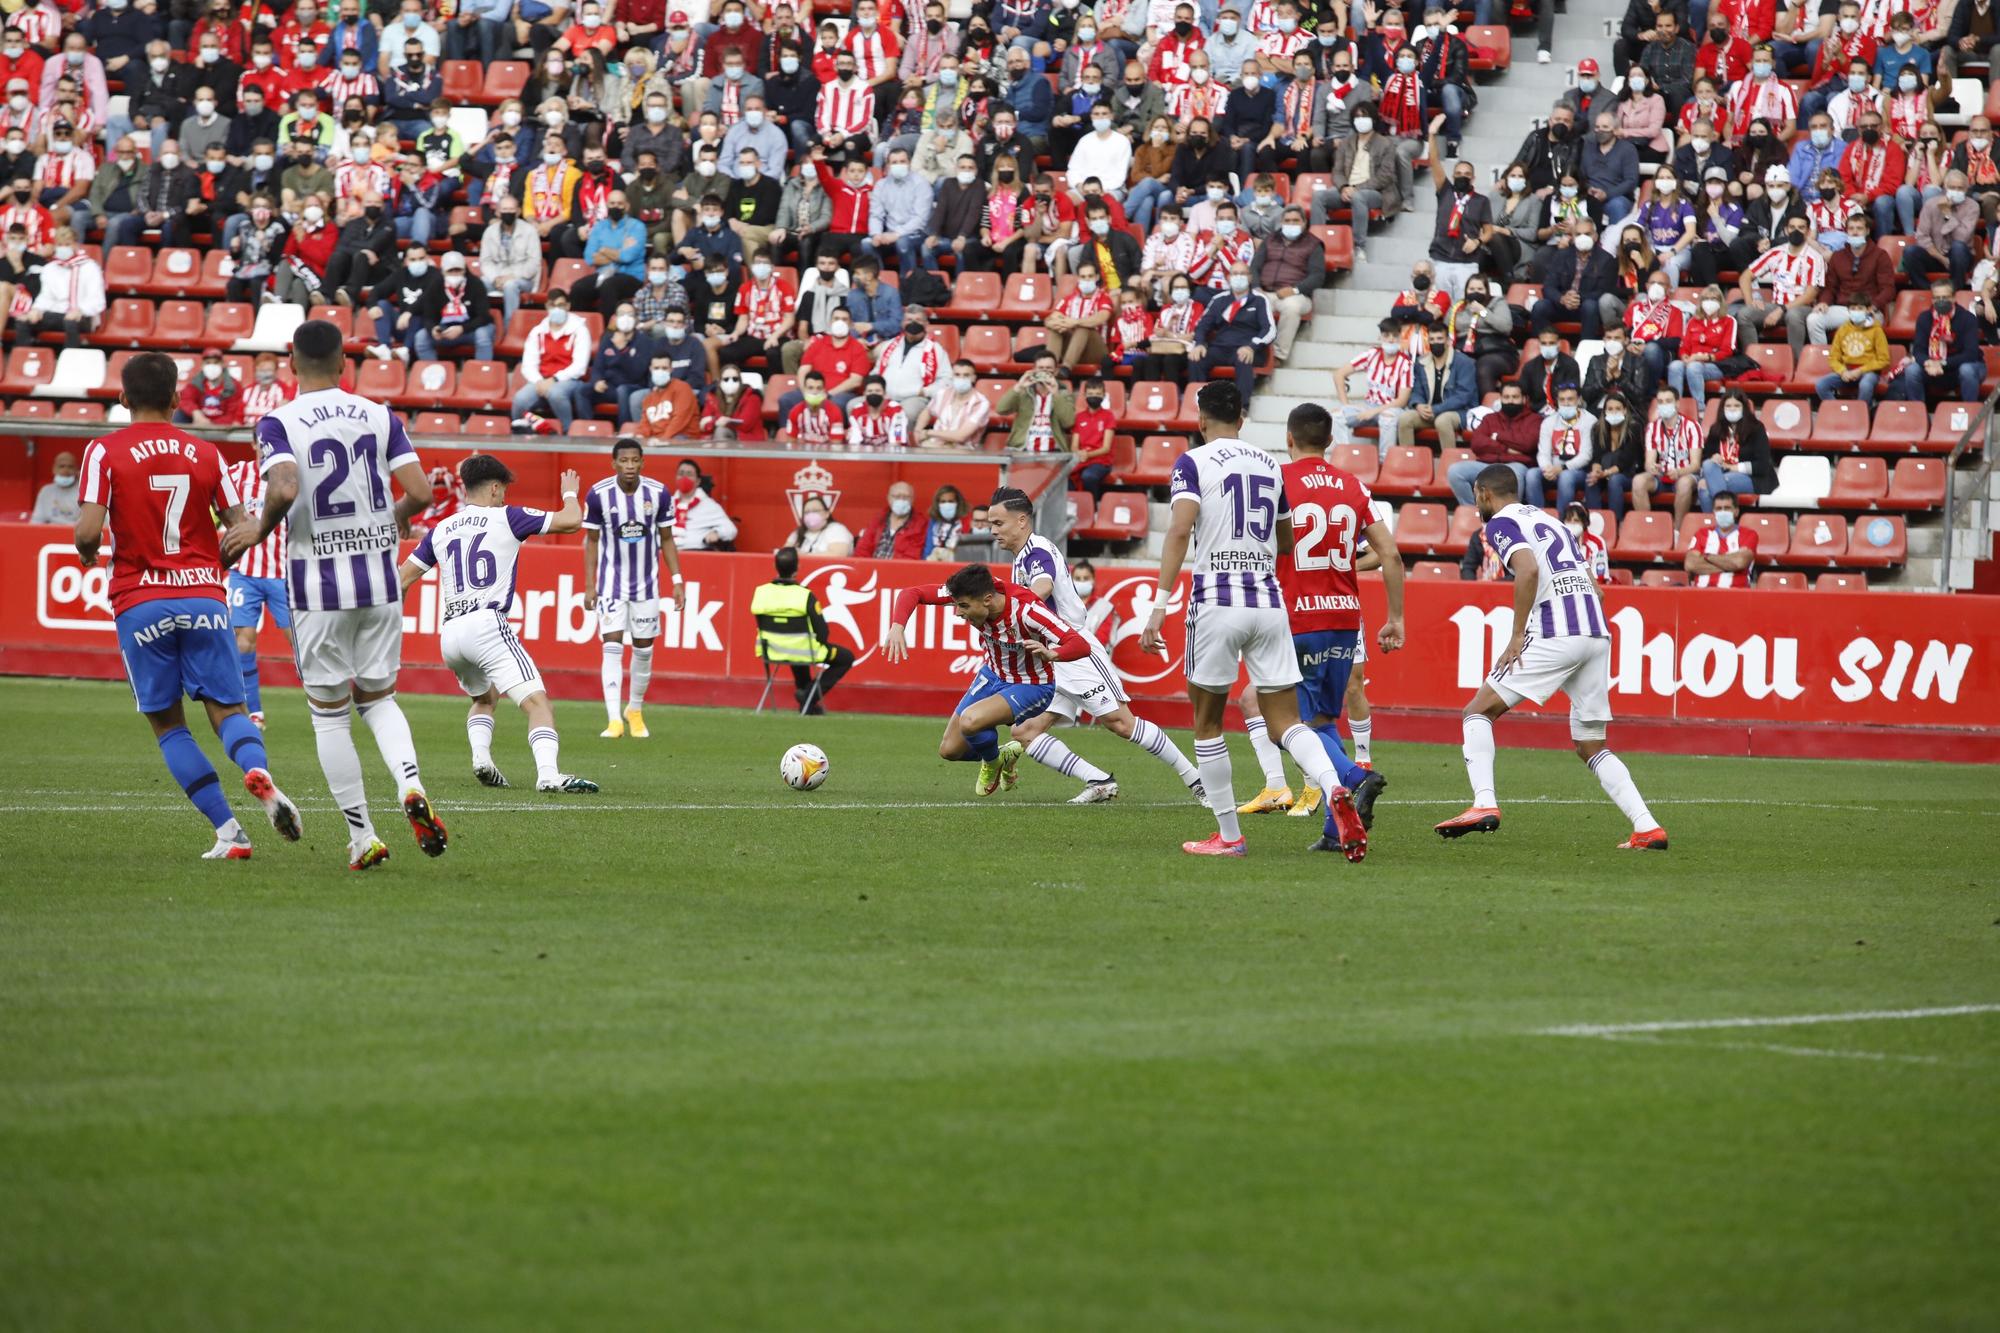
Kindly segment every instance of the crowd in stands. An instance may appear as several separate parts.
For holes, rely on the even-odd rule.
[[[103,328],[114,251],[192,246],[228,254],[227,299],[346,310],[360,352],[381,360],[508,360],[519,373],[505,409],[517,432],[563,432],[595,418],[642,437],[899,448],[1007,446],[1074,452],[1073,485],[1099,499],[1112,480],[1124,389],[1233,375],[1246,394],[1292,354],[1317,292],[1426,188],[1439,200],[1429,254],[1382,313],[1379,343],[1327,384],[1341,431],[1509,463],[1530,502],[1711,510],[1719,495],[1767,495],[1777,481],[1754,407],[1773,390],[1757,348],[1825,349],[1811,392],[1822,401],[1977,401],[2000,324],[1992,250],[2000,190],[1990,119],[1959,112],[1954,81],[2000,46],[1990,0],[1634,0],[1603,62],[1588,60],[1508,164],[1458,158],[1499,22],[1537,23],[1543,61],[1556,5],[1305,0],[843,0],[828,6],[743,0],[0,0],[1,293],[10,338],[83,346]],[[243,378],[216,355],[189,379],[181,407],[201,425],[252,420],[285,392],[274,358]],[[966,346],[984,311],[957,304],[966,275],[1047,275],[1037,317],[995,354]],[[1885,329],[1910,291],[1930,295],[1902,337]]]

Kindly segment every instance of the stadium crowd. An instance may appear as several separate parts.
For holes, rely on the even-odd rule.
[[[122,247],[220,249],[230,300],[346,310],[364,354],[383,360],[512,360],[518,372],[506,410],[517,432],[555,432],[597,417],[640,437],[898,448],[978,445],[1004,425],[1009,448],[1074,452],[1073,486],[1102,499],[1129,389],[1232,375],[1246,394],[1292,351],[1318,290],[1426,187],[1439,199],[1430,252],[1381,312],[1380,341],[1328,384],[1344,437],[1472,452],[1448,470],[1460,503],[1478,465],[1509,463],[1531,503],[1690,511],[1778,484],[1756,402],[1779,387],[1757,349],[1784,345],[1824,401],[1977,401],[2000,322],[1992,247],[2000,187],[1989,118],[1957,115],[1953,79],[2000,45],[1990,3],[1898,0],[1634,0],[1603,63],[1589,59],[1508,163],[1469,163],[1456,155],[1497,30],[1461,22],[1537,23],[1544,62],[1553,6],[1313,0],[997,0],[949,10],[940,0],[853,0],[833,8],[730,0],[339,0],[331,6],[184,0],[0,0],[0,182],[0,290],[11,337],[81,345],[100,335]],[[288,391],[275,357],[241,371],[213,348],[182,392],[182,415],[198,425],[252,421]],[[1048,275],[1027,332],[976,353],[965,275]]]

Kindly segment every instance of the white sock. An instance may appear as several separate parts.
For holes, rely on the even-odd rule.
[[[553,782],[559,774],[559,745],[557,732],[551,727],[537,727],[530,730],[529,741],[536,765],[538,783]]]
[[[399,794],[423,790],[411,731],[406,718],[393,694],[380,699],[359,704],[358,711],[373,733],[379,750],[397,785]]]
[[[494,729],[494,717],[486,714],[469,714],[466,725],[473,763],[476,768],[493,766],[491,748]]]
[[[350,829],[350,844],[364,844],[375,839],[375,831],[367,808],[361,762],[351,735],[351,712],[346,702],[331,710],[314,703],[310,707],[319,761],[333,798],[341,809]]]
[[[1067,777],[1073,777],[1087,783],[1101,782],[1109,779],[1110,775],[1075,754],[1063,743],[1050,734],[1045,733],[1031,741],[1026,751],[1028,757]]]
[[[1370,751],[1372,732],[1372,714],[1366,718],[1356,718],[1350,715],[1348,719],[1348,731],[1353,750],[1354,761],[1358,764],[1365,764],[1371,762]]]
[[[602,644],[602,659],[601,674],[603,693],[609,720],[615,723],[621,719],[623,660],[624,646],[622,641],[607,641]]]
[[[1227,841],[1240,841],[1241,834],[1233,791],[1230,759],[1226,737],[1217,737],[1209,740],[1197,739],[1195,743],[1196,760],[1211,810],[1215,816],[1221,836]]]
[[[1495,749],[1491,720],[1482,715],[1474,714],[1462,718],[1463,755],[1473,794],[1472,806],[1480,808],[1497,808],[1493,777]]]
[[[652,674],[653,646],[649,644],[644,647],[634,646],[632,653],[630,687],[628,706],[635,709],[643,705]]]
[[[1287,786],[1281,750],[1269,739],[1267,726],[1262,717],[1246,719],[1245,725],[1256,757],[1262,769],[1264,787],[1271,790],[1281,790]]]
[[[220,842],[234,842],[245,837],[241,824],[233,817],[224,824],[215,829],[216,838]]]
[[[1284,748],[1298,765],[1309,783],[1328,795],[1342,788],[1334,767],[1326,752],[1324,743],[1317,733],[1302,723],[1298,723],[1287,729],[1282,738]]]
[[[1171,740],[1162,728],[1143,719],[1135,719],[1130,740],[1156,758],[1173,767],[1183,784],[1192,787],[1199,779],[1199,772]]]
[[[1587,761],[1606,793],[1631,822],[1635,832],[1650,830],[1658,826],[1623,761],[1606,748]]]

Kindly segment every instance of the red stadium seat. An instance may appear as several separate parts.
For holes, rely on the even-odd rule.
[[[1172,470],[1178,458],[1187,449],[1187,441],[1184,437],[1169,435],[1148,435],[1140,443],[1135,461],[1130,469],[1121,471],[1122,479],[1135,485],[1166,486],[1171,480]]]
[[[103,385],[90,391],[89,397],[99,400],[115,400],[121,393],[123,367],[139,353],[130,349],[112,351],[109,357]]]
[[[1904,518],[1899,515],[1872,514],[1857,518],[1850,529],[1846,551],[1840,564],[1866,568],[1900,566],[1907,557],[1907,537]]]
[[[1752,509],[1743,512],[1739,520],[1744,529],[1756,533],[1759,559],[1766,561],[1786,553],[1789,546],[1789,519],[1785,514]]]
[[[1609,580],[1611,584],[1623,587],[1629,587],[1634,585],[1636,581],[1631,570],[1622,568],[1614,568],[1609,571]]]
[[[1928,414],[1923,403],[1899,401],[1879,402],[1875,410],[1873,426],[1868,434],[1866,447],[1875,452],[1902,452],[1914,449],[1925,440],[1929,429]]]
[[[1790,379],[1783,387],[1785,392],[1799,395],[1812,394],[1819,378],[1831,372],[1828,347],[1822,345],[1809,345],[1799,354]]]
[[[936,317],[947,320],[974,320],[994,317],[1002,296],[1002,283],[999,275],[990,273],[961,272],[954,278],[951,299],[933,312]]]
[[[1137,453],[1135,442],[1129,435],[1113,434],[1110,451],[1105,461],[1110,465],[1112,480],[1122,482],[1128,481],[1131,469],[1136,465]]]
[[[168,248],[157,252],[145,290],[150,295],[173,297],[198,296],[202,273],[202,260],[200,252],[187,248]]]
[[[502,415],[473,415],[465,421],[462,433],[466,434],[504,437],[511,434],[511,423],[509,417]]]
[[[1794,526],[1787,563],[1803,565],[1838,565],[1846,553],[1848,542],[1848,527],[1846,518],[1836,514],[1811,513],[1800,516]]]
[[[616,432],[613,423],[598,418],[579,417],[573,421],[567,433],[570,438],[612,438]]]
[[[547,291],[561,291],[567,293],[574,283],[592,272],[591,266],[581,258],[557,258],[549,270],[546,287]]]
[[[1954,403],[1941,404],[1931,416],[1929,428],[1920,447],[1927,453],[1948,453],[1973,425],[1977,412],[1975,405]]]
[[[443,97],[457,104],[473,104],[479,101],[483,92],[485,80],[485,70],[479,62],[474,60],[445,60],[441,67]]]
[[[1413,579],[1432,581],[1457,581],[1461,579],[1460,569],[1457,564],[1447,561],[1420,560],[1415,563],[1408,576]]]
[[[1943,460],[1911,457],[1897,460],[1890,482],[1888,494],[1878,502],[1878,507],[1909,510],[1928,510],[1942,507],[1946,501],[1949,471]]]
[[[1008,276],[1002,296],[994,311],[995,317],[1012,322],[1039,320],[1050,312],[1053,304],[1053,288],[1051,280],[1046,274],[1017,274]]]
[[[1869,411],[1867,406],[1857,401],[1834,401],[1820,404],[1815,412],[1811,435],[1813,448],[1831,451],[1844,451],[1852,448],[1854,442],[1865,438],[1869,430]]]
[[[85,400],[64,401],[57,409],[57,419],[66,421],[99,422],[106,420],[107,409],[104,403]]]
[[[409,368],[401,396],[394,401],[395,405],[406,410],[440,409],[449,405],[455,400],[457,384],[456,368],[450,363],[432,361],[414,363]]]
[[[412,431],[418,435],[456,435],[460,433],[462,421],[457,414],[449,412],[428,411],[418,413],[412,423]]]
[[[144,345],[152,332],[157,309],[151,301],[137,297],[121,297],[111,301],[107,315],[97,331],[89,338],[92,344],[105,348],[136,348]],[[114,377],[110,383],[115,389],[116,381]]]
[[[1464,36],[1472,52],[1468,64],[1470,71],[1506,71],[1511,65],[1511,30],[1503,24],[1474,25],[1464,29]]]
[[[1373,486],[1379,471],[1378,449],[1371,445],[1361,444],[1335,445],[1330,452],[1329,461],[1335,466],[1355,475],[1364,485]]]
[[[1321,239],[1326,251],[1326,267],[1333,272],[1345,272],[1353,270],[1355,257],[1351,226],[1327,224],[1312,228],[1312,232]]]
[[[151,278],[154,261],[153,252],[142,246],[115,246],[111,251],[104,266],[103,274],[107,292],[114,297],[120,294],[137,294],[144,290]]]
[[[1070,536],[1079,536],[1095,523],[1095,499],[1088,491],[1071,489],[1066,496],[1067,511],[1070,524]]]
[[[37,420],[50,420],[56,416],[56,404],[50,399],[25,399],[9,405],[8,410],[13,417]]]
[[[1444,506],[1421,502],[1413,502],[1403,505],[1397,512],[1395,533],[1398,549],[1405,554],[1424,555],[1437,554],[1450,540],[1451,532],[1449,516]]]
[[[52,379],[57,358],[56,350],[36,345],[15,348],[7,357],[4,376],[0,376],[0,393],[10,397],[29,397],[37,386],[46,384]],[[18,412],[26,405],[16,402],[12,410]]]
[[[512,318],[508,320],[496,347],[496,354],[503,360],[514,361],[519,359],[524,352],[528,335],[544,316],[542,311],[524,308],[516,310]]]
[[[1393,445],[1380,452],[1374,489],[1386,495],[1418,495],[1426,490],[1432,478],[1436,456],[1422,447]]]
[[[1813,416],[1809,402],[1795,399],[1778,399],[1763,403],[1758,413],[1774,449],[1792,448],[1803,444],[1813,434]]]
[[[1048,329],[1038,324],[1034,324],[1021,329],[1015,336],[1007,365],[1010,372],[1018,374],[1026,370],[1048,341]]]
[[[1163,382],[1148,381],[1133,384],[1120,425],[1139,431],[1163,431],[1171,428],[1179,407],[1179,392],[1175,385]]]
[[[1873,507],[1887,492],[1888,470],[1880,458],[1849,454],[1836,460],[1832,486],[1823,503],[1833,509],[1864,509]]]
[[[1820,574],[1814,582],[1813,587],[1815,591],[1854,592],[1864,592],[1869,589],[1865,575],[1829,572]]]
[[[1681,521],[1674,549],[1683,550],[1688,548],[1697,534],[1710,523],[1710,515],[1699,512],[1692,512],[1684,517]]]
[[[1895,299],[1884,327],[1888,338],[1893,342],[1907,342],[1913,339],[1917,317],[1929,306],[1930,297],[1927,290],[1918,289],[1899,292]]]
[[[453,408],[470,412],[511,411],[511,393],[508,386],[509,368],[503,361],[466,361],[460,365],[457,382],[448,403]]]
[[[205,324],[205,309],[201,303],[187,300],[173,300],[162,303],[158,308],[153,329],[144,344],[149,347],[167,350],[186,350],[200,345]]]
[[[385,360],[367,356],[361,360],[354,391],[361,396],[381,401],[394,401],[402,396],[408,368],[401,361],[393,359]]]
[[[1805,591],[1808,587],[1808,583],[1802,574],[1786,571],[1766,571],[1758,575],[1754,586],[1760,590]]]
[[[308,307],[307,319],[324,320],[334,324],[341,334],[344,346],[350,351],[359,351],[368,342],[373,340],[372,321],[368,326],[366,338],[357,341],[355,331],[354,308],[334,304]]]
[[[230,273],[233,269],[233,259],[227,252],[219,249],[213,249],[204,253],[199,276],[191,291],[192,295],[204,299],[221,299],[225,294]]]
[[[256,321],[256,307],[246,303],[234,302],[220,302],[207,307],[207,316],[201,344],[205,347],[229,349],[241,340],[249,338],[254,330]]]
[[[931,321],[929,328],[931,338],[939,344],[952,362],[958,360],[960,355],[960,329],[954,324],[936,321]]]
[[[1459,505],[1452,510],[1448,542],[1439,548],[1444,553],[1462,555],[1468,546],[1473,534],[1481,529],[1483,524],[1475,506]]]
[[[1144,539],[1150,524],[1149,498],[1144,492],[1107,491],[1097,504],[1094,519],[1089,528],[1078,535],[1110,541],[1127,541]]]
[[[1686,587],[1689,581],[1686,573],[1678,569],[1647,569],[1639,575],[1638,582],[1641,586],[1654,587]]]
[[[1670,513],[1630,511],[1623,517],[1616,540],[1609,553],[1611,558],[1622,561],[1656,560],[1674,550],[1675,529]]]
[[[973,326],[966,330],[961,343],[960,357],[970,361],[978,373],[993,373],[1010,358],[1012,348],[1010,331],[1004,326],[983,324]],[[996,275],[986,274],[967,276],[978,276],[998,279]]]
[[[504,59],[487,66],[479,100],[482,104],[496,105],[511,98],[519,98],[524,91],[532,72],[529,63]]]

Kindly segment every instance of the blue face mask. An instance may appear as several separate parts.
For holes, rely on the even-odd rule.
[[[1847,244],[1850,249],[1858,251],[1867,245],[1869,238],[1865,235],[1848,234],[1847,239]]]

